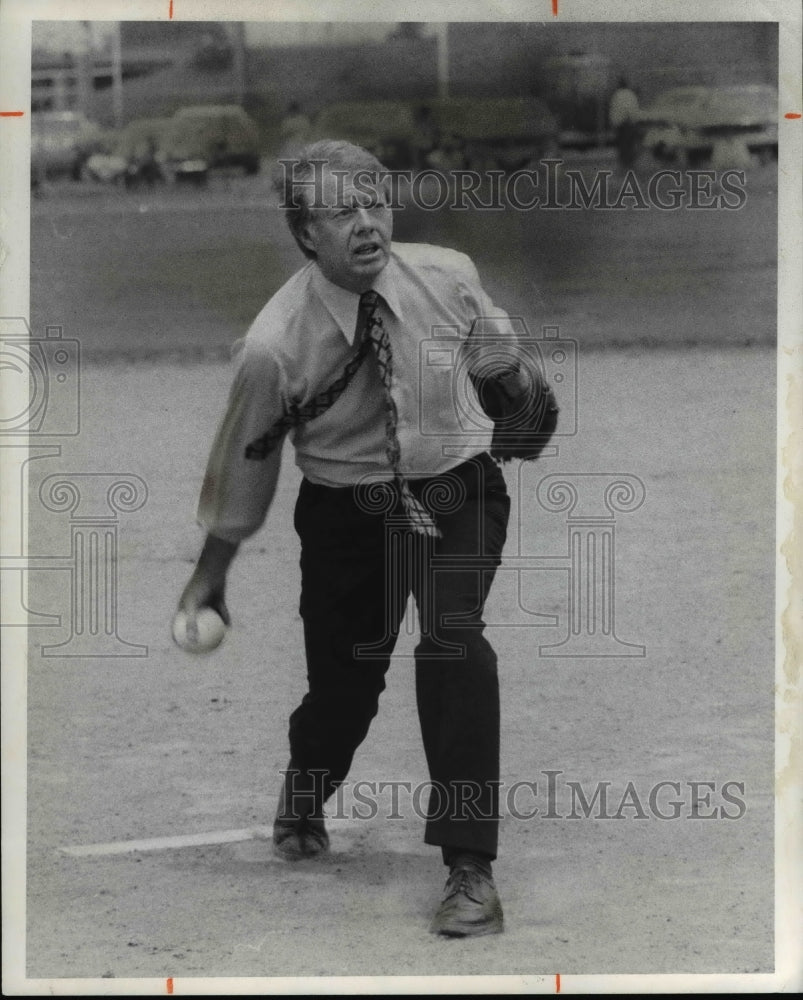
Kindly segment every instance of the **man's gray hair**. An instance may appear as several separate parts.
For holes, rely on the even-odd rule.
[[[308,144],[293,155],[279,160],[274,177],[274,187],[279,199],[279,207],[284,211],[288,227],[303,254],[310,259],[315,259],[315,253],[305,246],[301,239],[301,232],[311,219],[311,203],[315,205],[316,198],[309,199],[311,194],[320,198],[320,179],[325,168],[353,173],[361,171],[377,175],[377,182],[388,173],[386,169],[370,151],[348,141],[325,139]]]

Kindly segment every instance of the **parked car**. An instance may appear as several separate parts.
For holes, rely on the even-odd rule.
[[[88,120],[82,113],[73,111],[42,111],[31,114],[31,169],[32,179],[35,183],[43,179],[65,174],[76,180],[81,178],[82,169],[89,156],[103,148],[107,135],[100,126]]]
[[[510,97],[506,98],[445,98],[432,101],[429,105],[436,125],[440,134],[453,142],[458,141],[462,144],[465,166],[474,169],[499,169],[512,171],[523,168],[547,156],[555,154],[558,148],[559,124],[544,102],[537,98]]]
[[[259,132],[255,123],[243,109],[236,105],[201,105],[183,108],[175,113],[164,135],[163,146],[166,167],[177,180],[190,179],[202,183],[211,169],[227,167],[242,167],[247,175],[256,174],[260,168],[261,156]]]
[[[487,99],[463,98],[434,99],[426,102],[393,101],[341,102],[322,109],[315,120],[314,133],[316,138],[340,138],[352,141],[374,153],[390,169],[402,169],[415,165],[447,169],[458,167],[516,169],[557,150],[558,124],[544,102],[536,99],[514,97]],[[427,152],[421,163],[417,150],[422,149],[425,127]]]
[[[172,118],[144,118],[132,120],[120,133],[110,153],[96,153],[89,157],[84,166],[84,173],[95,180],[114,183],[120,181],[130,185],[140,180],[150,183],[158,179],[164,179],[164,140],[172,124]]]
[[[777,128],[778,96],[775,87],[762,84],[718,87],[690,86],[673,88],[664,92],[651,104],[640,111],[638,120],[643,131],[643,145],[660,160],[670,162],[683,159],[690,165],[697,165],[710,158],[717,141],[739,138],[749,150],[762,158],[777,157],[778,132]]]
[[[330,138],[348,140],[370,151],[389,169],[404,169],[411,164],[411,144],[415,131],[412,109],[407,101],[352,101],[335,103],[320,110],[316,116],[311,136],[316,139]]]

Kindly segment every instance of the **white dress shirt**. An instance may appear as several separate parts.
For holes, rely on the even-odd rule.
[[[506,314],[495,307],[483,289],[472,261],[463,253],[430,245],[394,243],[388,263],[372,285],[382,298],[379,311],[393,349],[393,382],[391,391],[397,410],[402,472],[409,480],[442,473],[490,447],[493,425],[482,412],[467,376],[467,367],[476,367],[476,356],[465,349],[469,333],[500,340],[513,336]],[[238,543],[261,527],[274,493],[279,472],[281,445],[263,460],[245,458],[246,447],[264,435],[291,402],[306,403],[337,380],[358,346],[354,342],[360,296],[328,281],[312,260],[291,278],[264,306],[240,346],[228,405],[211,450],[198,509],[198,521],[210,534]],[[392,479],[386,452],[385,392],[371,351],[346,390],[326,412],[289,432],[299,469],[314,483],[337,487],[353,486],[366,478]]]

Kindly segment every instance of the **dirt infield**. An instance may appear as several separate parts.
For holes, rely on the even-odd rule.
[[[773,760],[773,352],[752,350],[591,354],[581,361],[579,433],[552,458],[507,473],[520,504],[507,552],[556,556],[565,550],[566,515],[535,510],[532,486],[549,473],[629,472],[644,484],[644,504],[617,517],[616,632],[621,640],[645,645],[644,657],[547,658],[536,647],[560,641],[566,631],[566,575],[543,572],[500,575],[487,612],[499,654],[503,696],[503,781],[539,781],[543,814],[547,771],[558,771],[557,819],[505,817],[497,873],[509,925],[505,936],[470,942],[442,942],[426,933],[444,874],[437,853],[422,844],[422,823],[402,795],[399,820],[378,817],[361,821],[348,794],[332,826],[334,854],[329,862],[294,866],[273,860],[265,840],[75,858],[59,852],[66,847],[265,826],[271,821],[279,770],[286,762],[286,717],[303,690],[296,541],[290,523],[298,471],[289,464],[266,528],[245,546],[231,578],[234,629],[216,655],[193,659],[171,645],[169,616],[201,541],[192,517],[207,441],[229,378],[222,365],[124,364],[86,367],[84,389],[92,401],[81,434],[59,460],[42,460],[33,485],[55,471],[104,470],[137,475],[149,486],[145,506],[119,518],[119,636],[148,648],[140,658],[45,658],[38,646],[68,639],[69,628],[35,629],[29,676],[29,849],[28,970],[31,977],[511,974],[768,971],[772,968]],[[351,780],[423,782],[427,777],[417,729],[409,656],[413,638],[403,636],[376,724],[356,758]],[[599,782],[610,782],[608,811],[615,814],[630,781],[647,817],[625,807],[619,819],[569,818],[568,781],[580,782],[589,797]],[[69,614],[69,586],[63,574],[37,573],[31,607]],[[65,514],[39,513],[36,545],[70,551]],[[511,622],[511,606],[558,616],[559,624],[536,629]],[[649,793],[662,780],[681,785],[661,793],[658,809],[669,816],[671,798],[683,803],[677,819],[660,819],[650,810]],[[712,782],[708,805],[693,809],[689,782]],[[725,782],[739,782],[744,811],[729,803],[721,796]],[[516,800],[520,813],[532,811],[526,791]],[[622,384],[628,386],[628,406],[618,403]]]

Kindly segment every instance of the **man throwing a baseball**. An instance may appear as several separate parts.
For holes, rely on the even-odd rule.
[[[329,851],[323,804],[343,781],[375,715],[409,594],[414,593],[422,632],[414,654],[417,705],[432,789],[424,840],[440,849],[450,875],[430,929],[435,933],[455,937],[502,932],[504,916],[491,871],[498,847],[499,705],[496,655],[484,633],[483,609],[505,542],[510,503],[503,476],[489,454],[493,428],[490,419],[467,434],[454,388],[454,367],[421,365],[435,328],[450,330],[456,355],[471,362],[470,333],[478,320],[508,330],[507,317],[488,300],[471,259],[460,253],[429,245],[392,243],[393,220],[384,168],[370,153],[348,143],[325,140],[307,147],[284,169],[279,192],[289,227],[307,262],[266,304],[244,340],[230,397],[211,452],[199,504],[199,520],[209,534],[179,606],[191,617],[204,607],[216,608],[228,622],[224,596],[227,572],[241,542],[262,526],[277,485],[282,441],[289,435],[303,478],[294,514],[301,547],[301,600],[309,689],[289,720],[289,762],[274,823],[273,849],[286,859],[309,858]]]

